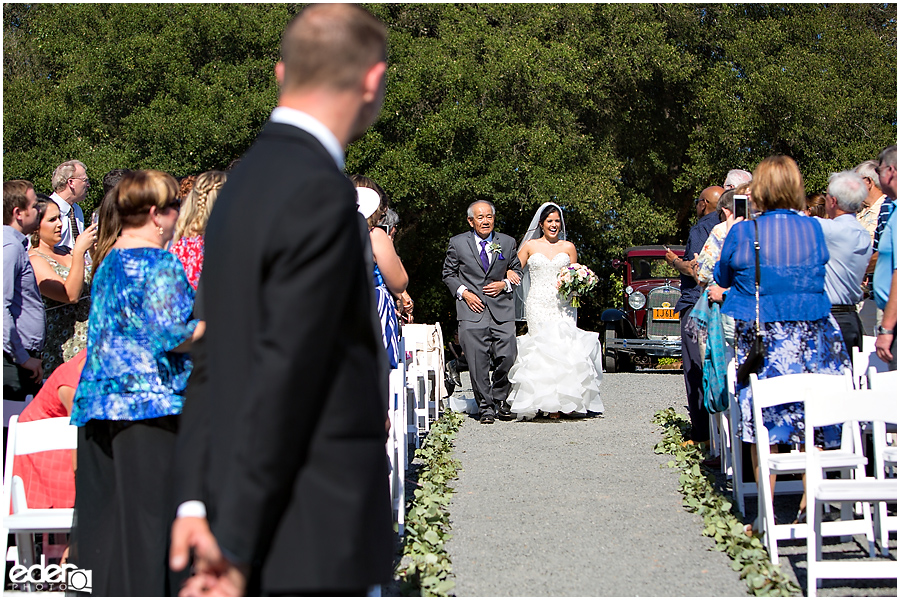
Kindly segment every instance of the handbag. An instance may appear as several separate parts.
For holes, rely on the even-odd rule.
[[[759,297],[760,275],[760,247],[758,233],[758,224],[754,220],[755,234],[754,246],[755,250],[755,284],[756,306],[755,336],[745,361],[741,364],[737,372],[737,382],[746,386],[749,382],[749,377],[751,373],[757,373],[762,366],[765,356],[765,345],[762,334],[760,323],[760,302]]]

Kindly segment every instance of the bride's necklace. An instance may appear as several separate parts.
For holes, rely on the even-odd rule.
[[[124,237],[130,237],[135,239],[139,239],[145,242],[149,243],[155,247],[163,250],[163,245],[157,241],[151,240],[142,236],[137,235],[129,233],[122,233],[121,236]]]

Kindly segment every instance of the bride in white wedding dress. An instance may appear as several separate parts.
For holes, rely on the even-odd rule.
[[[560,413],[602,413],[604,408],[598,387],[602,377],[602,354],[598,334],[576,328],[576,309],[558,295],[556,286],[557,276],[562,268],[578,261],[575,245],[565,240],[565,227],[560,207],[552,203],[545,203],[537,211],[519,247],[518,256],[524,271],[521,284],[517,290],[517,311],[523,303],[528,332],[517,338],[518,356],[509,374],[512,387],[508,401],[518,420],[531,420],[541,411],[556,419]]]

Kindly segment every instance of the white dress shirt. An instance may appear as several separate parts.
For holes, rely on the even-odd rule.
[[[78,227],[78,235],[84,231],[84,220],[82,208],[77,203],[71,205],[54,191],[49,197],[58,205],[60,212],[60,219],[62,227],[61,232],[62,238],[55,248],[64,249],[64,253],[71,252],[74,246],[74,238],[71,230],[70,211],[74,210],[75,217]]]

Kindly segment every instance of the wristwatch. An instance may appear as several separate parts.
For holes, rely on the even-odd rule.
[[[890,335],[894,335],[895,333],[894,329],[889,329],[885,328],[880,325],[876,327],[876,335],[883,335],[887,334]]]

